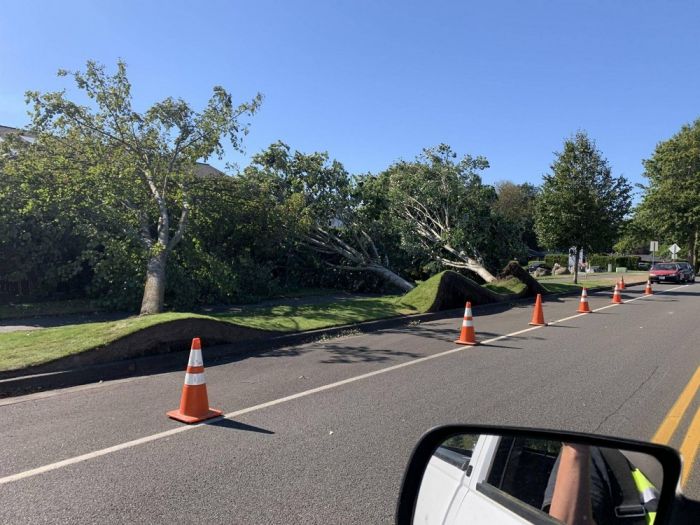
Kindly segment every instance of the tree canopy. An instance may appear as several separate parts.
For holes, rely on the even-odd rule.
[[[631,186],[623,176],[613,177],[609,164],[585,132],[580,131],[564,141],[563,151],[556,153],[550,173],[545,175],[540,194],[536,203],[535,229],[540,243],[549,249],[576,248],[576,260],[574,276],[576,282],[578,267],[578,254],[581,249],[588,251],[607,251],[611,249],[623,220],[630,210],[631,200]]]
[[[400,232],[404,246],[410,251],[427,254],[433,259],[444,266],[472,271],[488,282],[496,279],[486,265],[495,262],[487,260],[494,247],[494,233],[499,227],[492,213],[492,205],[497,199],[494,187],[483,184],[479,173],[490,166],[485,158],[466,155],[460,159],[448,145],[441,144],[437,147],[424,149],[422,154],[413,161],[399,161],[380,174],[379,178],[385,180],[388,206]]]
[[[648,181],[642,201],[635,214],[635,226],[649,235],[661,237],[661,241],[669,244],[676,243],[686,248],[688,257],[694,265],[698,263],[698,252],[700,248],[700,118],[691,124],[683,126],[679,132],[669,139],[658,144],[652,156],[644,161],[645,175]]]
[[[72,76],[77,88],[89,101],[91,105],[82,105],[68,98],[65,91],[48,93],[28,92],[27,99],[32,105],[32,131],[37,135],[37,141],[47,148],[61,144],[56,154],[69,149],[72,166],[78,166],[90,176],[92,189],[85,197],[93,199],[95,206],[108,206],[121,211],[124,230],[110,241],[126,242],[125,236],[138,240],[146,260],[145,281],[141,310],[142,315],[162,311],[166,284],[166,269],[168,256],[184,237],[192,208],[191,189],[197,174],[197,161],[215,155],[223,155],[222,137],[227,137],[234,148],[239,148],[241,137],[248,132],[248,125],[240,121],[243,116],[254,114],[262,101],[259,94],[250,101],[234,106],[231,95],[222,87],[216,85],[205,109],[196,113],[185,100],[168,97],[143,112],[136,111],[132,105],[131,85],[127,77],[126,64],[120,61],[114,74],[109,74],[102,65],[89,61],[84,72],[59,71],[59,76]]]

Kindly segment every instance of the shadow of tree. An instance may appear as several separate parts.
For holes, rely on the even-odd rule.
[[[411,352],[372,348],[365,346],[348,346],[335,344],[325,345],[324,351],[332,355],[327,359],[323,359],[318,362],[328,364],[333,364],[367,362],[385,362],[397,357],[405,357],[416,358],[421,357],[421,354]]]

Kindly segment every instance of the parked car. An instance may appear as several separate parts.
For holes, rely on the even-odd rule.
[[[683,261],[678,263],[685,272],[688,277],[686,281],[687,282],[694,282],[695,280],[695,275],[696,277],[695,271],[693,267],[690,263]]]
[[[693,269],[687,262],[664,262],[654,264],[651,269],[649,275],[649,279],[652,283],[669,282],[683,283],[688,282],[694,282],[695,276]]]

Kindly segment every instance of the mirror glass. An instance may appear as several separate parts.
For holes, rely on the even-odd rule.
[[[460,434],[451,437],[435,450],[424,472],[414,514],[414,522],[422,524],[504,523],[615,524],[631,525],[653,523],[660,490],[663,482],[663,469],[658,460],[652,456],[637,452],[519,436]]]

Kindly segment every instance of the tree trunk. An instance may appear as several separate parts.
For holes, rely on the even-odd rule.
[[[490,283],[496,281],[496,277],[484,267],[481,265],[479,265],[470,269],[479,275],[486,283]]]
[[[457,268],[463,268],[472,271],[481,277],[487,284],[497,280],[495,276],[490,272],[479,262],[462,251],[453,248],[450,244],[446,243],[443,247],[445,250],[457,258],[464,262],[463,263],[453,262],[448,259],[442,257],[438,257],[438,260],[447,266],[451,266]]]
[[[158,254],[152,255],[148,262],[146,279],[140,313],[140,315],[145,315],[159,313],[163,312],[164,302],[164,296],[166,281],[166,276],[167,250],[163,249]]]
[[[387,268],[377,264],[370,264],[366,269],[377,274],[404,292],[408,292],[414,288],[414,285],[409,282]]]

